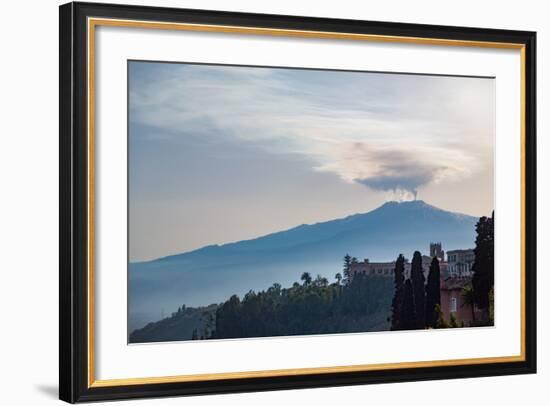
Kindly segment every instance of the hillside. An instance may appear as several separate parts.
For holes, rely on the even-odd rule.
[[[129,343],[135,343],[188,340],[258,337],[381,331],[390,329],[391,305],[394,289],[392,278],[364,276],[360,274],[347,283],[331,282],[320,277],[284,288],[277,284],[258,292],[252,291],[240,298],[235,294],[219,305],[211,305],[206,308],[180,308],[169,317],[136,330],[129,336]]]
[[[372,211],[353,215],[340,219],[308,225],[302,225],[283,231],[253,239],[220,245],[209,246],[193,251],[146,262],[129,264],[129,330],[144,326],[148,322],[159,319],[163,310],[177,309],[181,304],[197,307],[212,303],[219,303],[233,294],[243,295],[251,289],[258,290],[277,283],[287,287],[304,271],[315,275],[319,274],[333,280],[334,274],[342,270],[342,257],[347,253],[360,259],[367,257],[374,261],[394,260],[400,252],[409,257],[414,250],[426,251],[431,241],[442,241],[444,250],[473,247],[476,217],[445,211],[421,201],[407,202],[389,202]]]
[[[214,317],[217,306],[216,304],[205,307],[178,309],[178,311],[173,313],[171,316],[158,321],[149,323],[141,329],[136,330],[131,333],[129,339],[129,343],[155,342],[176,341],[184,339],[191,339],[194,331],[204,331],[210,320]]]

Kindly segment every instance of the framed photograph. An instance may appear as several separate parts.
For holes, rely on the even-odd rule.
[[[60,398],[69,402],[300,388],[531,373],[536,371],[536,253],[535,32],[86,3],[68,3],[60,7]]]

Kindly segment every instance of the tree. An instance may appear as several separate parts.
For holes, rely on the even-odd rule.
[[[351,264],[351,256],[348,254],[347,253],[344,257],[343,273],[344,277],[344,282],[346,283],[348,282],[350,278]]]
[[[449,327],[451,328],[455,328],[459,327],[455,316],[454,313],[451,313],[450,316]]]
[[[301,280],[303,281],[304,286],[308,286],[310,285],[312,281],[312,277],[311,276],[308,272],[304,272],[301,276]]]
[[[204,324],[203,334],[205,338],[211,338],[214,333],[215,328],[215,324],[214,315],[210,312],[203,312],[202,316],[201,318]]]
[[[335,274],[335,278],[337,282],[338,285],[340,285],[342,280],[342,276],[339,272]]]
[[[235,295],[225,302],[218,305],[215,314],[215,330],[205,329],[204,339],[213,339],[247,337],[338,333],[368,331],[381,328],[380,323],[391,311],[392,293],[394,289],[392,280],[384,277],[372,277],[359,273],[346,285],[331,284],[321,276],[312,279],[307,287],[297,283],[286,289],[277,284],[259,292],[249,291],[241,300]],[[200,329],[196,332],[199,337],[204,332]],[[303,279],[306,284],[310,276],[306,276]],[[412,304],[410,309],[414,311]]]
[[[404,285],[403,292],[403,302],[401,310],[400,321],[400,330],[408,330],[415,329],[417,326],[415,306],[414,299],[413,287],[410,279],[407,279]]]
[[[422,266],[422,257],[420,251],[414,251],[411,267],[411,281],[412,285],[414,302],[416,321],[416,328],[424,328],[426,324],[425,309],[425,279]]]
[[[395,264],[394,275],[394,296],[392,302],[392,307],[391,330],[401,330],[401,316],[404,297],[404,264],[405,260],[403,255],[401,253],[397,259]]]
[[[351,271],[352,265],[358,263],[358,261],[356,257],[352,257],[348,254],[347,253],[344,257],[343,274],[343,281],[345,285],[349,284],[350,283],[352,278]]]
[[[436,319],[436,323],[435,328],[448,328],[449,326],[447,322],[445,321],[443,313],[439,304],[438,303],[435,307]]]
[[[195,328],[192,333],[192,340],[197,340],[199,339],[198,334],[198,332],[196,328]]]
[[[462,289],[462,293],[461,293],[463,300],[461,307],[468,306],[470,306],[471,310],[472,322],[475,322],[475,306],[473,289],[471,286],[467,286]]]
[[[329,282],[328,282],[327,278],[320,276],[322,275],[317,275],[317,276],[313,283],[316,287],[327,287]]]
[[[441,304],[440,285],[440,269],[438,257],[433,257],[430,267],[426,288],[426,308],[425,315],[426,319],[425,324],[428,327],[435,328],[437,320],[437,315],[435,311],[435,306]]]
[[[474,250],[475,258],[473,266],[473,276],[472,280],[474,301],[478,308],[488,311],[489,305],[489,293],[494,285],[494,211],[492,217],[481,217],[476,225],[476,246]]]

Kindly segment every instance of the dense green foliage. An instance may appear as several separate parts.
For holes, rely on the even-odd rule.
[[[450,326],[449,325],[445,319],[442,311],[441,308],[440,304],[435,305],[436,323],[435,328],[447,328]]]
[[[414,251],[411,267],[411,279],[414,301],[416,324],[417,328],[424,328],[426,324],[425,309],[426,294],[425,287],[425,278],[422,266],[422,257],[420,251]]]
[[[174,313],[169,317],[156,322],[150,323],[143,328],[134,330],[129,337],[129,343],[155,342],[187,340],[192,339],[193,335],[198,339],[205,335],[209,335],[209,327],[213,322],[217,305],[214,304],[209,306],[196,308],[182,306]]]
[[[404,265],[404,257],[400,254],[396,261],[395,270],[395,286],[394,295],[392,303],[392,330],[405,330],[448,327],[441,312],[440,273],[439,260],[434,257],[431,262],[427,284],[424,283],[425,278],[422,268],[422,258],[420,253],[416,251],[413,256],[413,260],[411,266],[411,277],[405,280],[403,273]]]
[[[489,311],[490,303],[489,296],[494,284],[494,212],[492,217],[481,217],[476,225],[476,246],[474,250],[475,256],[475,261],[473,265],[473,277],[472,281],[473,289],[473,299],[478,308]]]
[[[357,274],[352,276],[349,270],[351,264],[357,259],[349,257],[344,264],[345,280],[339,272],[335,276],[336,281],[332,284],[324,277],[318,276],[314,279],[307,271],[301,275],[302,284],[295,282],[290,288],[283,288],[277,283],[266,290],[258,292],[250,291],[241,299],[235,294],[221,304],[198,308],[187,308],[183,306],[169,317],[146,326],[131,333],[130,343],[165,341],[275,336],[358,332],[388,330],[391,312],[392,280],[386,277]]]
[[[403,303],[401,311],[400,320],[400,325],[398,329],[403,330],[409,330],[418,328],[417,325],[417,319],[413,287],[411,279],[407,279],[404,285],[403,296]]]
[[[207,338],[231,338],[356,332],[385,330],[389,328],[388,321],[391,309],[392,280],[384,277],[376,277],[357,274],[352,277],[344,268],[348,283],[342,284],[338,282],[329,283],[327,279],[319,276],[313,280],[308,273],[302,275],[303,284],[295,283],[291,288],[282,288],[278,283],[266,290],[259,292],[250,291],[241,300],[235,294],[227,301],[219,306],[216,312],[214,332]]]
[[[469,306],[471,309],[472,322],[475,323],[476,321],[475,307],[473,306],[475,305],[473,289],[471,286],[467,286],[462,289],[463,306]]]
[[[438,259],[434,257],[431,262],[426,287],[426,305],[425,318],[426,316],[425,324],[427,327],[434,328],[436,327],[438,315],[436,312],[436,306],[441,304],[440,278],[440,268]]]
[[[348,254],[347,253],[344,257],[343,274],[344,275],[343,279],[344,283],[348,283],[351,279],[351,266],[352,264],[356,264],[358,261],[356,257],[352,257]]]
[[[394,296],[392,302],[392,319],[391,330],[398,330],[402,329],[401,320],[401,314],[403,305],[404,297],[404,284],[405,280],[404,273],[404,266],[405,260],[404,256],[400,253],[396,261],[394,273],[394,290],[395,288]]]

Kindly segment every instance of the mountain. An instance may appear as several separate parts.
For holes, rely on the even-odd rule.
[[[129,331],[141,327],[148,322],[160,319],[165,310],[169,313],[183,304],[196,307],[222,302],[233,294],[243,295],[250,290],[264,289],[276,282],[286,287],[298,280],[303,272],[309,272],[313,275],[319,274],[332,280],[335,274],[342,271],[342,258],[347,253],[360,259],[367,258],[374,261],[387,261],[395,259],[400,252],[410,258],[416,249],[426,253],[430,242],[442,242],[444,250],[474,247],[476,217],[445,211],[421,201],[405,202],[388,202],[372,211],[353,215],[344,218],[308,225],[304,224],[290,229],[253,239],[220,245],[213,245],[189,252],[145,262],[129,263]]]
[[[142,328],[134,330],[130,335],[129,340],[130,343],[136,343],[159,342],[188,340],[192,339],[194,331],[203,332],[208,325],[209,319],[214,319],[218,305],[213,304],[206,307],[194,308],[187,307],[183,309],[179,308],[168,317],[158,321],[149,323]]]

